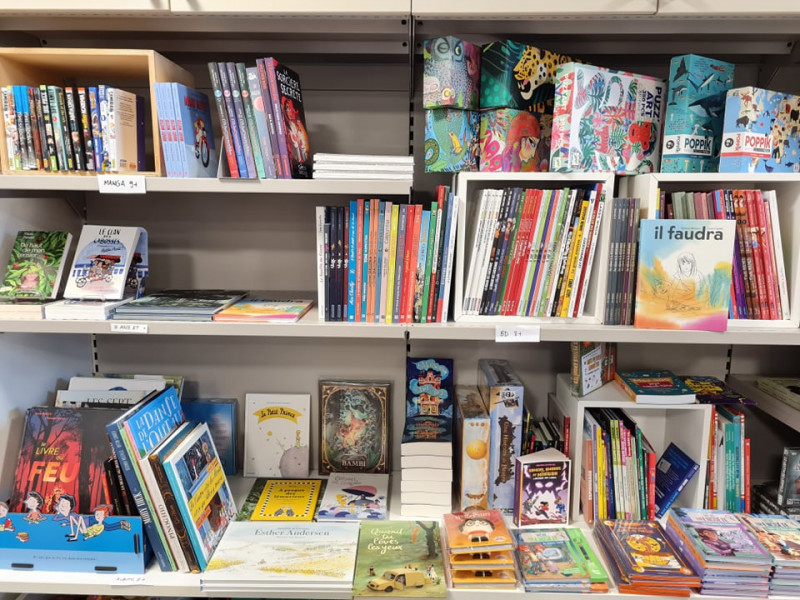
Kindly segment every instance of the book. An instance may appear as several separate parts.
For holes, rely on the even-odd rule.
[[[480,112],[480,171],[522,172],[548,172],[550,156],[550,143],[552,127],[552,108],[549,113],[502,108]]]
[[[777,503],[782,507],[795,507],[800,506],[800,448],[794,447],[785,447],[783,451],[779,482],[777,492]]]
[[[389,441],[388,409],[391,387],[391,382],[370,381],[320,380],[320,473],[339,472],[389,473],[388,445]]]
[[[656,512],[657,519],[663,517],[672,504],[677,498],[691,479],[699,469],[699,465],[674,443],[670,443],[659,459],[656,465],[655,492]]]
[[[108,106],[108,123],[109,143],[104,145],[104,152],[108,152],[109,170],[113,172],[128,172],[145,171],[144,161],[139,159],[143,156],[145,147],[144,130],[143,99],[135,94],[118,88],[109,87],[106,91]]]
[[[724,382],[712,376],[681,376],[681,378],[688,388],[695,393],[698,402],[702,404],[727,405],[744,405],[755,406],[756,402],[738,393]]]
[[[276,165],[272,143],[270,139],[269,120],[267,114],[270,102],[267,90],[262,88],[258,66],[245,68],[252,106],[258,143],[263,163],[266,178],[277,178]]]
[[[418,358],[406,357],[406,382],[405,399],[406,415],[401,445],[424,442],[432,454],[443,454],[449,457],[452,453],[453,412],[454,408],[454,368],[452,359],[427,358]],[[427,442],[441,443],[443,447],[440,451]]]
[[[55,299],[59,292],[64,268],[72,241],[72,233],[56,231],[18,231],[12,247],[8,264],[0,288],[0,298],[8,298],[13,300],[26,298],[41,299]]]
[[[475,511],[448,513],[442,517],[447,538],[447,546],[452,554],[513,550],[513,540],[505,524],[502,513],[497,508],[485,511]]]
[[[388,474],[344,473],[331,473],[327,480],[323,494],[316,517],[317,521],[361,520],[368,519],[387,519],[389,478]]]
[[[310,521],[314,518],[321,487],[321,481],[317,479],[272,479],[267,481],[250,519],[256,521]]]
[[[423,41],[423,108],[450,107],[465,110],[475,110],[480,108],[481,47],[453,36],[443,36]]]
[[[617,371],[615,375],[615,381],[630,399],[640,404],[692,404],[696,402],[696,395],[684,382],[670,371],[666,370],[658,371]]]
[[[565,528],[546,528],[533,530],[516,530],[514,534],[517,547],[515,553],[517,557],[526,591],[590,591],[591,577],[583,556],[575,546]]]
[[[127,408],[134,405],[145,396],[148,392],[144,391],[128,390],[56,390],[55,407],[60,408],[88,407],[93,406],[107,408],[114,407]]]
[[[294,323],[300,320],[311,308],[314,304],[314,300],[304,299],[297,300],[255,297],[249,296],[214,314],[213,321],[242,322],[261,322]]]
[[[474,570],[457,570],[450,573],[450,579],[451,587],[458,589],[470,588],[475,589],[487,588],[496,589],[507,589],[512,590],[517,587],[517,581],[514,569],[495,569],[491,570],[483,569],[478,569]]]
[[[421,520],[405,521],[365,521],[361,523],[355,571],[353,582],[353,594],[355,598],[391,595],[405,597],[446,597],[446,585],[443,577],[444,567],[439,538],[440,534],[438,522]]]
[[[569,521],[568,508],[570,504],[570,470],[571,460],[555,448],[549,448],[544,450],[521,456],[516,458],[515,490],[513,514],[514,524],[519,527],[534,525],[566,525]]]
[[[277,96],[272,97],[273,107],[276,118],[282,118],[285,135],[286,151],[289,161],[291,178],[311,178],[312,171],[310,143],[306,123],[302,90],[300,83],[299,75],[293,70],[273,59],[266,59],[269,78],[275,77]],[[271,87],[270,94],[274,91]]]
[[[680,219],[667,221],[646,219],[641,221],[634,326],[640,328],[726,331],[729,310],[733,253],[736,223],[730,220]]]
[[[456,401],[456,471],[459,475],[458,482],[458,501],[456,505],[460,511],[485,510],[489,509],[489,471],[490,421],[486,406],[476,386],[455,385]]]
[[[617,347],[615,342],[571,342],[570,348],[571,354],[571,389],[574,395],[580,398],[613,380],[616,370],[616,359]]]
[[[480,146],[479,140],[480,126],[480,114],[476,111],[437,108],[425,110],[425,173],[475,171],[479,170]]]
[[[184,177],[216,177],[218,163],[212,125],[209,100],[206,94],[179,83],[170,83],[176,119],[180,133],[177,146],[179,162],[182,166]]]
[[[311,398],[309,394],[277,394],[247,393],[245,399],[244,464],[243,468],[245,477],[279,477],[289,479],[300,479],[309,476],[310,406]]]
[[[110,319],[117,307],[133,299],[127,298],[120,300],[112,300],[108,301],[89,299],[66,299],[49,303],[44,306],[44,318],[48,320],[106,320]]]
[[[226,475],[235,475],[237,471],[236,452],[237,426],[237,398],[220,398],[202,397],[200,398],[181,398],[181,406],[187,421],[198,422],[207,422]]]
[[[231,78],[236,77],[242,103],[246,126],[246,134],[249,139],[250,145],[250,149],[256,173],[258,178],[266,178],[266,169],[261,150],[261,146],[258,133],[250,90],[251,90],[251,85],[247,75],[245,62],[238,62],[234,64],[235,73],[229,73]]]
[[[771,396],[787,404],[796,408],[800,408],[800,378],[784,377],[772,377],[760,376],[756,378],[756,386],[761,390]]]
[[[234,520],[237,513],[235,504],[207,425],[201,422],[163,460],[163,465],[185,524],[201,570],[207,566],[209,558],[213,554],[230,522]]]
[[[238,163],[237,152],[238,148],[235,148],[233,134],[230,121],[226,99],[217,62],[210,62],[207,64],[213,91],[222,138],[222,144],[225,150],[226,161],[228,166],[228,173],[231,178],[240,178]],[[236,134],[238,137],[238,130]]]
[[[215,313],[231,305],[243,297],[247,293],[242,290],[207,289],[203,290],[177,290],[171,289],[149,294],[118,307],[114,314],[115,319],[183,320],[196,321],[211,321]]]

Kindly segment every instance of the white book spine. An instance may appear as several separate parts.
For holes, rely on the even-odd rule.
[[[577,317],[583,316],[583,315],[588,288],[590,284],[590,279],[597,242],[599,237],[605,205],[604,198],[601,198],[597,207],[595,222],[595,226],[592,234],[592,238],[590,242],[589,253],[583,276],[583,282],[580,294]]]
[[[474,288],[473,293],[473,300],[470,314],[476,315],[480,314],[480,307],[491,257],[491,251],[496,231],[500,225],[498,218],[499,212],[503,201],[504,190],[493,190],[493,197],[487,217],[486,225],[483,232],[482,246],[478,274],[477,278],[473,283]]]
[[[558,253],[554,258],[554,262],[549,290],[549,294],[546,309],[546,315],[550,315],[554,307],[556,300],[556,292],[558,288],[557,282],[562,263],[567,259],[567,245],[568,233],[577,197],[577,190],[569,190],[570,198],[560,224],[561,228],[560,243],[558,249]]]
[[[593,222],[598,200],[596,191],[592,191],[591,194],[586,218],[583,229],[576,259],[576,266],[572,288],[570,290],[570,297],[566,316],[571,317],[573,316],[577,298],[577,290],[582,274],[586,249],[589,242],[589,236]]]
[[[491,201],[491,197],[488,190],[482,190],[479,210],[477,214],[478,221],[474,230],[473,247],[470,259],[470,264],[467,273],[467,281],[464,288],[464,292],[462,312],[465,314],[470,314],[469,310],[472,303],[472,290],[474,281],[477,276],[478,255],[480,254],[482,238],[488,211]]]

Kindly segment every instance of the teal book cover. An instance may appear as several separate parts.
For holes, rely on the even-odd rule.
[[[443,108],[425,110],[425,172],[457,172],[478,170],[480,153],[479,142],[480,116],[478,112]]]

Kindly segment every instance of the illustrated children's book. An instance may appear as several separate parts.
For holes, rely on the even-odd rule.
[[[139,319],[187,321],[211,321],[215,313],[229,306],[243,297],[247,291],[239,290],[207,289],[178,290],[173,289],[156,292],[121,305],[114,314],[115,319]]]
[[[64,298],[110,300],[121,299],[125,297],[138,297],[143,291],[143,283],[147,273],[147,233],[142,227],[134,227],[91,225],[83,225],[64,293]]]
[[[322,590],[351,590],[359,537],[358,523],[291,523],[240,521],[231,524],[200,579],[203,591],[229,589],[258,592],[271,587]]]
[[[207,425],[202,422],[176,446],[175,450],[164,458],[164,468],[178,504],[201,570],[204,569],[231,521],[235,519],[237,513],[235,504]]]
[[[479,167],[480,146],[479,142],[480,124],[480,114],[476,111],[468,111],[444,108],[425,110],[425,172],[448,172],[477,171]]]
[[[478,569],[474,570],[455,570],[449,572],[450,582],[451,587],[456,588],[467,588],[478,589],[482,588],[503,589],[515,589],[517,585],[517,581],[514,569]]]
[[[656,517],[661,518],[666,512],[687,484],[699,469],[699,465],[674,443],[670,443],[656,464],[655,491]]]
[[[95,408],[62,408],[34,407],[27,410],[9,507],[12,512],[27,512],[27,520],[32,523],[42,520],[45,514],[53,514],[62,498],[71,505],[71,511],[82,514],[91,514],[96,506],[112,504],[104,485],[104,461],[112,455],[105,429],[106,424],[123,413],[121,409]]]
[[[314,515],[321,487],[321,481],[317,479],[273,479],[267,481],[251,517],[255,521],[311,521]]]
[[[53,299],[57,297],[64,267],[72,240],[72,233],[56,231],[19,231],[16,237],[5,273],[4,278],[0,284],[0,298],[19,299]]]
[[[388,473],[388,411],[391,389],[390,382],[322,380],[320,384],[321,444],[320,453],[320,473],[339,472]]]
[[[698,402],[702,404],[727,405],[756,405],[756,402],[740,394],[734,390],[724,382],[712,376],[681,376],[681,378],[688,388],[695,393]]]
[[[572,541],[564,528],[548,528],[533,530],[515,530],[516,551],[526,591],[562,590],[590,591],[591,579],[583,557]],[[552,584],[561,584],[558,588]]]
[[[670,371],[666,370],[658,371],[617,371],[615,375],[615,381],[626,395],[636,402],[642,404],[693,404],[697,400],[694,392],[684,384],[682,380]]]
[[[748,514],[738,513],[738,517],[755,535],[759,542],[772,556],[777,572],[786,567],[791,567],[795,570],[800,564],[800,523],[793,517],[786,515],[756,514]]]
[[[778,504],[782,507],[795,507],[800,506],[800,448],[794,447],[784,447],[777,497]]]
[[[616,343],[610,342],[571,342],[571,392],[578,397],[582,397],[613,380],[616,370]]]
[[[456,385],[456,441],[458,450],[456,454],[457,473],[460,473],[460,484],[458,488],[458,496],[459,500],[456,505],[459,511],[488,510],[490,424],[489,417],[485,404],[476,386]]]
[[[664,221],[646,219],[641,221],[634,324],[636,328],[726,331],[731,295],[731,279],[736,223],[731,220],[703,220],[681,219]]]
[[[696,55],[691,54],[673,57],[670,64],[669,84],[665,114],[661,172],[717,172],[722,135],[723,117],[726,93],[733,86],[734,64]]]
[[[480,94],[481,48],[476,45],[452,36],[446,36],[423,41],[424,72],[423,77],[423,108],[427,109],[432,108],[447,107],[465,110],[475,110],[479,108]]]
[[[396,596],[407,597],[446,597],[446,588],[438,522],[416,520],[412,521],[365,521],[361,523],[355,574],[353,582],[353,594],[355,598]]]
[[[405,397],[406,414],[402,440],[403,444],[418,442],[440,442],[444,444],[452,444],[454,400],[454,365],[452,359],[415,358],[406,357],[406,384]]]
[[[720,172],[760,173],[779,172],[800,172],[800,96],[752,87],[729,89],[726,97],[722,141],[719,168]]]
[[[247,393],[245,399],[244,477],[255,477],[306,478],[309,472],[310,394],[271,394]]]
[[[178,135],[177,158],[183,169],[184,177],[216,177],[218,164],[215,146],[208,95],[179,83],[171,83],[173,104],[177,123]]]
[[[447,546],[452,554],[513,550],[513,540],[505,524],[502,513],[496,509],[484,511],[474,511],[451,513],[444,514],[443,518],[447,539]]]
[[[620,174],[647,173],[656,171],[659,165],[661,120],[666,86],[663,80],[642,75],[574,63],[559,65],[556,77],[556,102],[554,107],[550,170],[555,172],[574,171],[612,171]]]
[[[505,108],[482,112],[480,124],[480,171],[526,172],[548,172],[550,154],[550,144],[552,129],[552,114],[548,113],[521,111]]]
[[[544,450],[523,456],[517,458],[513,517],[515,525],[519,527],[534,525],[568,525],[568,508],[570,504],[570,459],[555,448],[549,448]]]
[[[296,322],[308,312],[313,304],[313,300],[287,300],[263,298],[254,298],[248,296],[225,309],[213,315],[213,321],[248,322],[269,322],[292,323]]]
[[[388,474],[344,473],[331,473],[326,483],[324,493],[316,517],[318,521],[376,519],[386,519],[388,510],[388,494],[389,478]]]
[[[236,416],[237,398],[186,398],[181,400],[181,405],[187,421],[200,422],[207,422],[226,475],[235,475],[237,471],[236,458],[237,420]]]

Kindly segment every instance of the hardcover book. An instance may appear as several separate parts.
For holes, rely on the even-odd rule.
[[[667,100],[665,113],[661,171],[686,173],[697,172],[717,172],[722,138],[723,117],[726,92],[733,87],[734,64],[692,54],[671,58]]]
[[[143,319],[158,320],[211,321],[215,313],[231,305],[243,297],[247,292],[240,290],[206,289],[201,290],[165,290],[147,295],[120,306],[114,314],[114,319]]]
[[[319,521],[377,519],[386,519],[388,510],[388,494],[389,478],[388,474],[342,473],[331,473],[326,483],[324,492],[316,518]]]
[[[514,524],[519,527],[535,525],[565,525],[569,523],[568,510],[570,503],[570,459],[555,448],[549,448],[544,450],[516,458],[515,498],[513,514]]]
[[[755,535],[759,542],[772,556],[777,573],[789,566],[793,570],[800,566],[800,523],[793,517],[786,515],[754,514],[743,514],[739,513],[738,517]]]
[[[656,517],[661,518],[666,512],[698,470],[699,466],[696,462],[677,446],[673,443],[670,443],[656,464],[655,491]]]
[[[391,387],[390,382],[320,380],[320,410],[321,422],[320,473],[338,472],[388,473],[388,438],[389,434],[388,415]]]
[[[800,172],[800,96],[752,87],[730,89],[726,96],[719,172],[740,173]]]
[[[777,498],[778,504],[782,507],[795,507],[800,506],[800,448],[794,447],[784,447],[783,452]]]
[[[491,510],[450,513],[444,514],[443,519],[449,551],[454,554],[509,550],[513,550],[513,540],[505,524],[502,513],[496,509]]]
[[[615,381],[626,394],[634,401],[641,404],[693,404],[696,400],[695,393],[688,388],[681,379],[668,370],[658,371],[617,371],[615,375]]]
[[[548,172],[550,157],[550,145],[552,130],[552,112],[531,112],[505,108],[481,112],[480,117],[480,171],[525,172]]]
[[[456,442],[458,450],[456,457],[457,471],[460,475],[458,490],[459,500],[456,504],[461,511],[488,510],[490,428],[491,424],[485,404],[476,386],[456,385]]]
[[[355,572],[353,583],[353,594],[355,598],[392,596],[437,598],[446,596],[446,585],[443,577],[444,569],[439,536],[439,527],[437,521],[366,521],[361,523]]]
[[[554,107],[550,170],[556,172],[611,171],[620,174],[648,173],[656,171],[659,165],[660,135],[664,95],[666,87],[664,80],[636,74],[574,63],[559,65],[556,77],[556,102]]]
[[[423,75],[423,108],[427,109],[432,108],[447,107],[465,110],[475,110],[479,109],[480,93],[481,47],[452,36],[445,36],[423,41],[424,70]]]
[[[736,224],[734,220],[708,220],[696,219],[656,220],[646,219],[641,221],[634,324],[636,328],[726,331],[731,297],[731,280]]]
[[[466,111],[444,108],[425,110],[425,148],[424,152],[425,172],[445,172],[478,171],[480,152],[480,114],[476,111]]]
[[[406,414],[402,440],[402,444],[418,442],[437,442],[448,445],[452,444],[454,399],[453,374],[453,359],[429,359],[406,357],[406,383],[405,398]],[[448,455],[453,455],[451,450]]]
[[[272,479],[267,481],[250,519],[254,521],[311,521],[314,516],[321,487],[321,481],[317,479]]]
[[[13,245],[3,281],[0,285],[0,298],[19,299],[53,299],[57,297],[64,268],[72,239],[71,233],[56,231],[19,231]]]
[[[308,477],[309,469],[310,406],[311,398],[309,394],[271,394],[247,393],[245,400],[244,477],[279,477],[289,479],[298,479]]]
[[[181,406],[187,421],[200,422],[207,422],[226,475],[235,475],[237,471],[236,458],[237,420],[236,416],[237,404],[237,398],[187,398],[181,400]]]
[[[610,342],[571,342],[571,392],[578,397],[582,397],[613,380],[616,370],[616,356],[617,350],[616,343]]]

